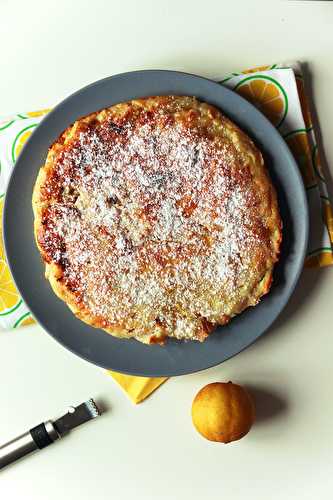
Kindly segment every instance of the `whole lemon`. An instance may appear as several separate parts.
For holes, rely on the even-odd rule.
[[[254,404],[248,392],[241,386],[231,382],[225,383],[217,382],[206,385],[198,392],[193,401],[192,408],[192,417],[193,423],[198,432],[204,437],[209,440],[218,442],[227,443],[238,440],[248,433],[255,419],[255,411]]]

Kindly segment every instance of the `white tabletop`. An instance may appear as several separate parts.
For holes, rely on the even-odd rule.
[[[65,439],[3,471],[0,477],[0,496],[2,500],[109,499],[207,499],[216,496],[230,500],[331,499],[333,492],[332,461],[333,457],[332,352],[332,315],[333,273],[333,268],[305,271],[288,306],[270,332],[248,350],[222,365],[201,373],[170,380],[143,404],[135,407],[107,374],[65,350],[37,326],[0,334],[0,443],[75,404],[93,396],[109,408],[103,417],[77,430]],[[213,76],[261,64],[297,59],[308,62],[312,75],[313,90],[328,162],[333,165],[332,50],[333,5],[329,2],[238,3],[207,0],[199,5],[194,1],[76,1],[0,2],[1,75],[0,82],[0,114],[49,107],[83,85],[111,74],[138,68],[169,68]],[[250,386],[257,400],[258,421],[249,435],[240,442],[226,446],[205,441],[191,427],[190,408],[193,396],[204,384],[221,380],[231,380]]]

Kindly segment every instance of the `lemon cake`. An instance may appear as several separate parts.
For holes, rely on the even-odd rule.
[[[260,152],[248,136],[214,107],[189,96],[155,96],[118,104],[80,119],[63,132],[49,150],[45,165],[40,169],[33,193],[33,206],[35,221],[35,238],[46,268],[46,276],[55,292],[70,308],[78,318],[117,337],[134,338],[145,343],[163,343],[167,337],[203,341],[216,326],[225,324],[249,306],[254,306],[270,289],[274,265],[278,259],[282,232],[276,194]]]

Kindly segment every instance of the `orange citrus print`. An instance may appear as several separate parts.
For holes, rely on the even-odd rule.
[[[280,84],[270,77],[262,76],[250,76],[238,83],[234,89],[241,95],[253,104],[277,127],[281,125],[287,113],[288,105],[287,96]]]
[[[307,134],[305,130],[300,130],[292,133],[285,137],[285,139],[292,152],[299,167],[306,187],[310,187],[316,184],[316,180],[314,171],[312,163],[311,152],[310,148]]]

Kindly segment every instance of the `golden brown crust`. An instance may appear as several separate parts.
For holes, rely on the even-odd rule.
[[[66,302],[76,316],[87,323],[120,337],[133,337],[145,343],[161,342],[168,337],[204,340],[217,324],[224,324],[249,306],[255,305],[270,288],[274,264],[278,258],[281,236],[281,224],[275,191],[270,181],[260,152],[242,131],[215,108],[190,97],[162,96],[122,103],[83,118],[67,129],[50,148],[45,165],[40,169],[33,195],[36,241],[46,266],[46,276],[57,296]]]

